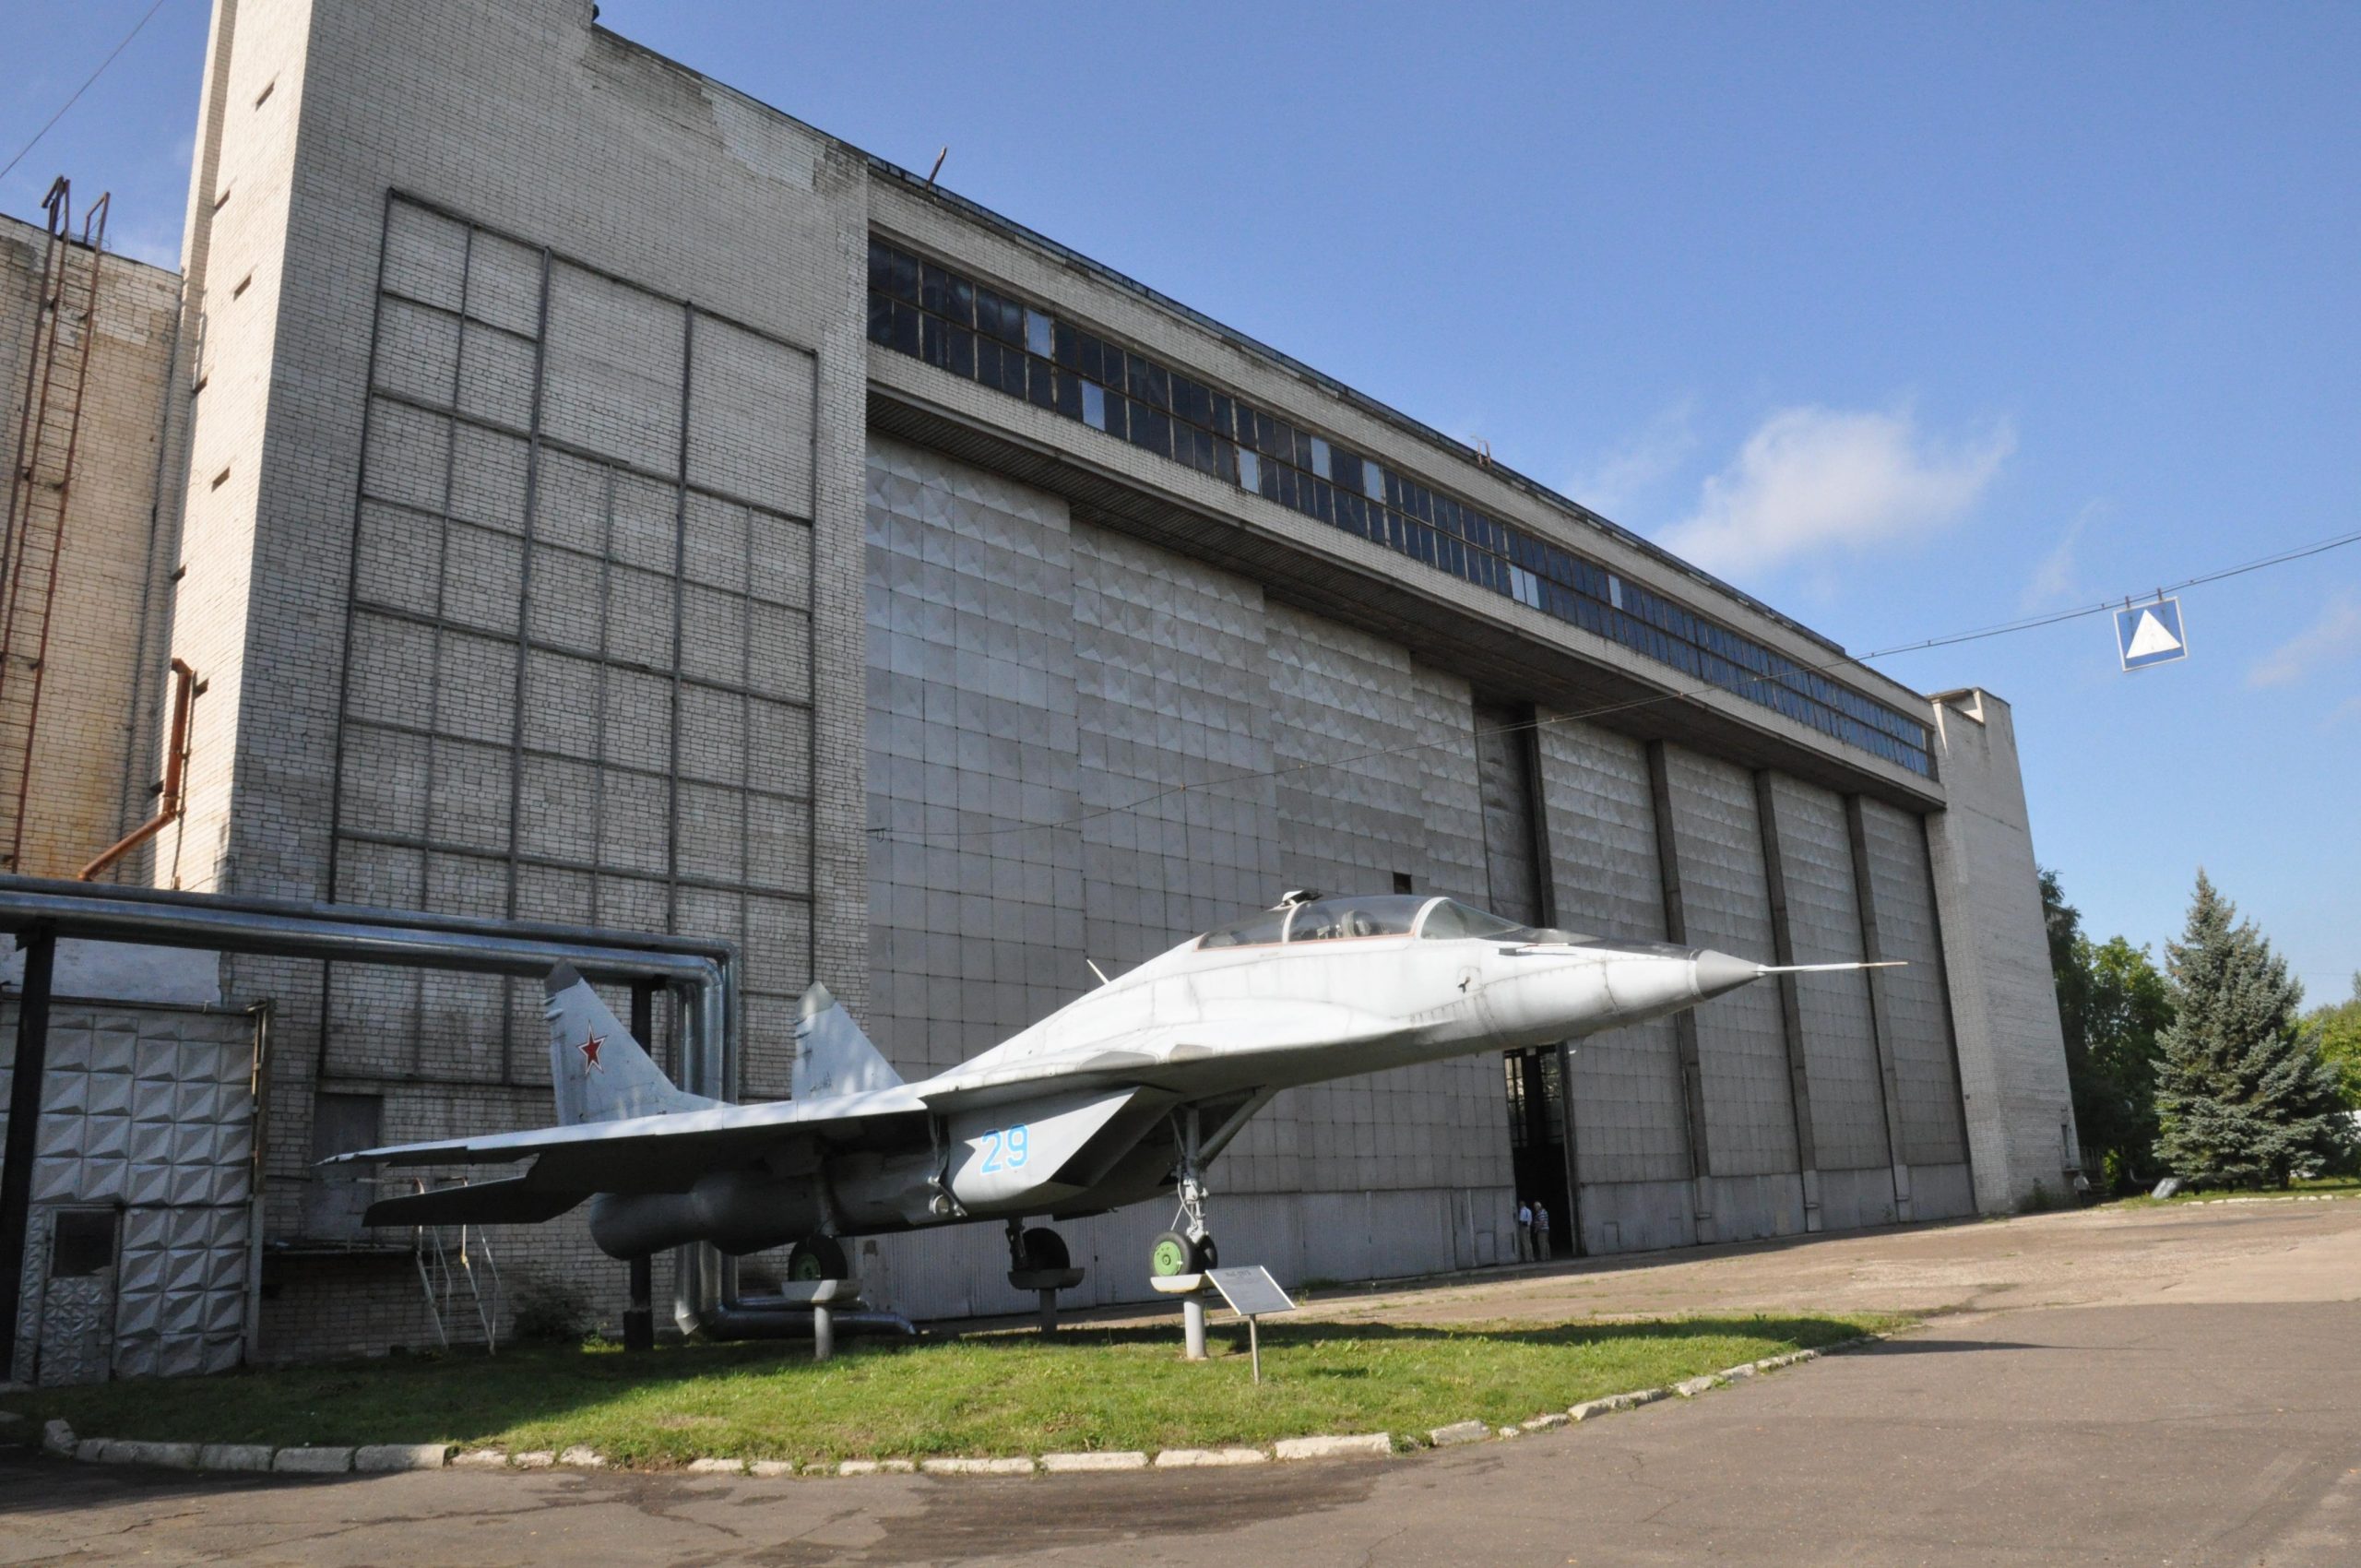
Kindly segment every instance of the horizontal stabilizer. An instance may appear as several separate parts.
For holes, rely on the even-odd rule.
[[[429,1226],[509,1223],[538,1223],[561,1215],[581,1204],[589,1194],[578,1192],[552,1192],[534,1187],[528,1175],[442,1188],[379,1200],[370,1206],[362,1219],[365,1226]]]
[[[803,995],[795,1031],[796,1048],[791,1072],[790,1093],[794,1100],[804,1101],[901,1087],[904,1081],[825,986],[815,982]]]
[[[1846,962],[1804,965],[1778,966],[1762,966],[1760,972],[1765,975],[1790,973],[1840,972],[1904,967],[1908,967],[1908,960],[1887,960],[1868,962]]]

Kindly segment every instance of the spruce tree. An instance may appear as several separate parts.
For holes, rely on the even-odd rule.
[[[2268,1181],[2284,1184],[2294,1171],[2335,1160],[2344,1150],[2348,1129],[2334,1073],[2320,1057],[2317,1037],[2298,1020],[2301,987],[2250,921],[2235,921],[2236,910],[2201,871],[2182,942],[2166,944],[2177,1015],[2163,1035],[2156,1092],[2163,1130],[2158,1150],[2171,1170],[2198,1184],[2258,1186]]]

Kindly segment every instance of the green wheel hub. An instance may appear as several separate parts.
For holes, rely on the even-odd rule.
[[[1154,1275],[1160,1277],[1169,1277],[1190,1272],[1192,1261],[1190,1249],[1184,1240],[1169,1232],[1156,1242],[1151,1253],[1151,1268]]]

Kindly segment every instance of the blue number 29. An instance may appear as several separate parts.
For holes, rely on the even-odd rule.
[[[1025,1165],[1028,1157],[1028,1126],[1020,1123],[1006,1129],[989,1131],[983,1134],[985,1156],[979,1173],[992,1173],[1004,1169],[1015,1169]]]

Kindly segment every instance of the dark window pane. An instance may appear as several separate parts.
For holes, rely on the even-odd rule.
[[[951,312],[949,297],[951,278],[944,269],[927,264],[921,267],[921,288],[919,303],[928,311],[939,315],[949,315]]]
[[[1226,395],[1214,392],[1211,396],[1211,427],[1217,434],[1227,437],[1233,434],[1231,399]]]
[[[1055,406],[1060,413],[1070,419],[1080,419],[1082,415],[1082,380],[1070,370],[1062,368],[1056,374],[1056,396]]]
[[[1327,481],[1316,479],[1311,481],[1312,499],[1312,514],[1322,521],[1333,523],[1335,519],[1334,487]]]
[[[976,341],[976,379],[988,386],[997,386],[1000,382],[1000,365],[1003,350],[1001,344],[994,340],[979,337]]]
[[[1292,432],[1293,439],[1290,459],[1296,467],[1308,472],[1313,471],[1312,437],[1302,432]]]
[[[1019,350],[1003,347],[1001,361],[1001,388],[1014,397],[1024,398],[1027,392],[1027,356]]]
[[[897,351],[916,357],[919,351],[919,326],[920,314],[915,305],[898,302],[894,305],[893,346]]]
[[[890,345],[892,339],[892,319],[893,301],[886,293],[873,290],[869,296],[869,337],[872,341],[884,345]]]
[[[919,266],[915,259],[906,254],[872,242],[871,253],[871,285],[897,299],[915,303],[919,296],[918,286]]]
[[[947,365],[947,342],[945,323],[934,316],[929,315],[921,321],[921,356],[928,363],[942,367]]]
[[[1215,472],[1218,478],[1235,484],[1239,480],[1237,448],[1233,443],[1226,439],[1214,438]]]
[[[1104,373],[1102,361],[1103,346],[1096,338],[1086,334],[1079,337],[1077,366],[1086,379],[1104,385],[1109,379]]]
[[[1045,408],[1054,407],[1055,398],[1054,368],[1049,360],[1026,357],[1028,399],[1038,406]]]
[[[1022,307],[979,286],[974,291],[975,319],[978,329],[1013,345],[1021,345],[1024,340],[1024,313]]]
[[[1340,492],[1348,492],[1358,495],[1363,490],[1362,459],[1356,454],[1340,449],[1331,449],[1331,477]]]
[[[1104,393],[1105,417],[1105,428],[1110,435],[1128,439],[1128,402],[1120,394],[1110,389]]]
[[[1170,456],[1170,418],[1160,410],[1133,402],[1130,410],[1130,439],[1135,446],[1165,456]]]
[[[1170,379],[1171,408],[1175,417],[1199,426],[1209,426],[1211,422],[1211,396],[1206,387],[1176,374]]]
[[[947,367],[953,374],[971,380],[975,374],[975,335],[971,328],[955,326],[948,329]]]
[[[1070,369],[1079,367],[1082,336],[1069,324],[1060,321],[1054,327],[1053,356],[1060,364]]]

